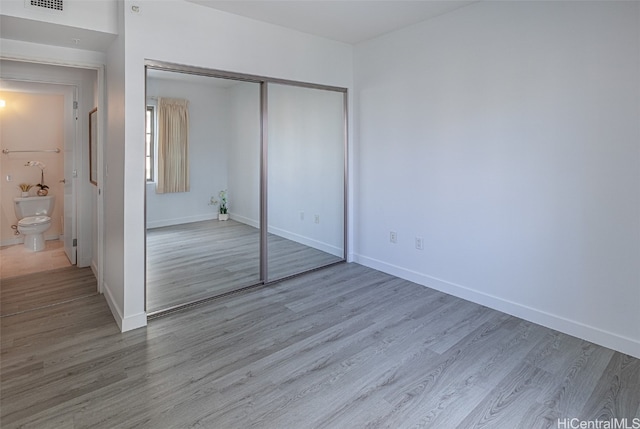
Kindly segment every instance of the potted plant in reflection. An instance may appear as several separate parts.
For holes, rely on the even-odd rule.
[[[25,166],[38,167],[41,171],[41,178],[40,182],[36,185],[40,188],[37,192],[38,197],[39,196],[47,196],[49,187],[48,186],[44,184],[44,170],[46,167],[46,165],[40,161],[28,161],[25,165]]]
[[[45,196],[49,193],[48,192],[49,187],[46,185],[42,183],[35,185],[41,188],[37,191],[37,195],[40,196]]]
[[[210,205],[215,205],[219,204],[218,216],[218,220],[225,221],[229,219],[228,208],[227,190],[221,190],[218,195],[221,201],[216,200],[212,196],[210,200]]]

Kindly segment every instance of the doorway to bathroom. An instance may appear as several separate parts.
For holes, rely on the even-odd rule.
[[[55,287],[54,274],[67,269],[85,267],[81,275],[95,277],[93,228],[96,224],[95,200],[91,184],[84,180],[88,166],[84,167],[84,160],[88,160],[87,146],[88,124],[83,116],[96,104],[97,70],[92,70],[8,60],[1,60],[0,97],[5,102],[0,112],[2,151],[0,155],[0,189],[2,196],[2,217],[0,221],[0,277],[3,289],[3,310],[9,306],[4,301],[13,281],[17,279],[26,284],[38,276],[45,276],[42,284],[52,292]],[[13,199],[22,197],[21,185],[27,189],[28,198],[38,198],[36,184],[44,185],[55,201],[50,226],[44,233],[45,249],[36,252],[25,249],[22,243],[24,239],[12,226],[18,224]],[[60,294],[61,299],[69,299],[69,294],[84,295],[86,290],[67,290]],[[95,294],[98,288],[94,277],[92,288]]]
[[[2,79],[0,97],[4,102],[1,119],[2,123],[2,155],[0,165],[2,169],[2,205],[8,209],[7,222],[2,222],[2,277],[7,277],[71,265],[75,264],[75,249],[65,247],[64,235],[73,234],[68,224],[65,232],[65,216],[72,208],[66,204],[64,179],[66,159],[75,139],[75,121],[73,112],[65,112],[65,105],[74,105],[75,87]],[[39,202],[42,197],[51,202],[53,210],[46,213],[51,220],[49,227],[42,233],[46,244],[45,248],[37,252],[22,245],[25,239],[25,232],[16,228],[19,219],[15,209],[18,204],[28,205]],[[47,192],[46,198],[38,195]],[[14,245],[9,250],[8,245]]]

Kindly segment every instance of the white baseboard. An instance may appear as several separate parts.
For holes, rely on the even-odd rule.
[[[76,256],[77,260],[76,265],[77,267],[82,268],[91,266],[91,265],[93,262],[91,258],[89,257],[81,257],[77,255]]]
[[[24,235],[19,235],[14,238],[0,241],[0,246],[6,246],[18,244],[23,244],[24,242]],[[60,237],[57,235],[45,235],[45,237],[44,237],[46,241],[58,240]]]
[[[208,220],[212,220],[217,218],[217,213],[208,213],[204,214],[184,217],[179,218],[165,219],[147,222],[147,229],[184,224],[195,222]]]
[[[273,227],[269,227],[269,233],[285,238],[328,253],[341,258],[343,257],[343,250],[335,246],[322,242],[303,236],[281,229]],[[256,228],[260,227],[259,222],[255,220],[246,217],[231,213],[230,218],[236,221]]]
[[[90,265],[90,267],[96,279],[98,279],[98,270],[97,263],[96,261],[92,259]],[[100,288],[97,289],[100,290]]]
[[[103,294],[111,311],[116,323],[122,332],[122,322],[123,318],[122,313],[119,307],[115,301],[111,293],[109,286],[108,286],[105,281],[103,290]]]
[[[15,236],[18,238],[9,239],[0,241],[0,246],[7,246],[19,244],[23,244],[24,242],[24,237],[22,236]]]
[[[635,357],[640,359],[640,342],[630,338],[613,333],[531,307],[436,278],[411,270],[361,255],[354,254],[354,262],[421,285],[464,299],[523,319],[585,340]]]
[[[147,326],[147,316],[145,312],[140,312],[140,313],[124,318],[121,325],[121,332],[125,332]]]
[[[333,255],[341,258],[345,255],[343,249],[337,247],[323,242],[278,228],[270,226],[268,232],[273,234],[298,243],[308,246]]]
[[[259,221],[242,216],[232,212],[230,214],[230,219],[232,219],[235,221],[251,226],[255,228],[260,228],[260,223]]]
[[[117,324],[121,332],[124,332],[142,327],[147,326],[147,317],[145,312],[139,313],[132,316],[124,317],[120,308],[115,301],[108,285],[104,282],[104,295],[108,305]]]

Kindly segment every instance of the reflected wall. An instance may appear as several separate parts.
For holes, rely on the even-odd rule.
[[[345,127],[344,94],[336,91],[269,83],[268,88],[268,181],[268,277],[270,281],[313,269],[344,259],[344,179]]]

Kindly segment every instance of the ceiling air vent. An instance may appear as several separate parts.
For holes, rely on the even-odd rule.
[[[24,3],[27,3],[28,7],[34,8],[38,8],[40,10],[45,9],[49,11],[62,12],[63,10],[63,0],[28,0]]]

